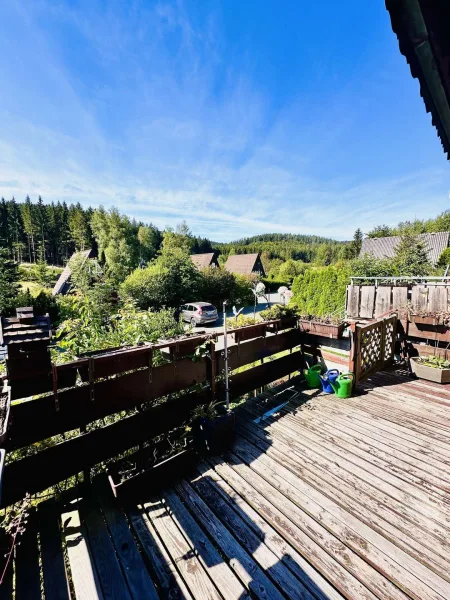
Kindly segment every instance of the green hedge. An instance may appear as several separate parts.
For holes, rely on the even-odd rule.
[[[346,286],[349,282],[350,268],[348,264],[344,263],[338,266],[331,266],[314,269],[309,269],[302,275],[295,278],[292,287],[293,295],[290,305],[297,305],[299,314],[307,314],[322,317],[341,312],[343,313],[345,309]]]

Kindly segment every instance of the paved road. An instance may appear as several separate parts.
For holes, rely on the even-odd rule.
[[[214,324],[208,325],[204,325],[194,328],[193,331],[197,332],[204,331],[208,333],[221,332],[223,329],[223,313],[220,311],[222,307],[217,307],[219,311],[219,318]],[[268,305],[265,299],[260,298],[258,303],[256,307],[256,313],[266,309]],[[280,298],[279,294],[270,294],[268,300],[270,301],[269,306],[275,304],[280,303]],[[246,306],[242,312],[246,316],[252,316],[254,311],[254,306]],[[227,318],[232,318],[233,316],[232,307],[227,307]]]

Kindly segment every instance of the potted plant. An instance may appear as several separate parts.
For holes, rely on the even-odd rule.
[[[235,434],[235,414],[231,411],[227,411],[223,404],[216,402],[212,402],[206,405],[199,405],[193,412],[192,430],[194,443],[194,448],[201,454],[219,454],[229,449],[234,440]]]
[[[334,316],[324,317],[316,317],[311,315],[299,316],[299,329],[307,333],[336,339],[341,338],[346,327],[347,327],[347,323],[343,321],[339,318]]]
[[[444,384],[445,383],[450,383],[450,361],[444,358],[438,356],[424,357],[419,356],[410,358],[410,364],[412,372],[418,377],[426,380]]]
[[[267,326],[267,331],[274,333],[280,330],[296,327],[298,318],[296,315],[295,310],[285,305],[277,304],[261,312],[260,315],[264,321],[269,322]]]

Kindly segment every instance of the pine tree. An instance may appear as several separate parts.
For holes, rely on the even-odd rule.
[[[37,204],[35,208],[36,222],[36,226],[38,230],[40,238],[39,245],[40,249],[40,253],[44,262],[46,261],[46,243],[47,245],[46,232],[47,227],[46,208],[40,195],[39,195]]]
[[[358,228],[355,232],[353,237],[352,246],[354,255],[356,258],[359,254],[361,250],[363,238],[363,234],[360,228]]]
[[[36,262],[36,244],[35,240],[36,230],[36,219],[35,208],[31,201],[29,196],[27,195],[25,203],[21,205],[21,210],[24,228],[28,241],[28,256],[29,262]]]
[[[427,254],[427,250],[424,244],[417,235],[409,232],[402,236],[400,241],[396,249],[396,255],[394,259],[394,263],[400,276],[415,276],[422,277],[430,274],[432,267]]]

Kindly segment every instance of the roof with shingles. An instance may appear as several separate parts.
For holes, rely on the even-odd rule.
[[[224,268],[233,273],[238,274],[245,275],[249,275],[260,270],[254,268],[260,266],[264,272],[262,265],[257,264],[260,259],[260,255],[257,253],[254,254],[247,254],[233,255],[229,256],[224,266]]]
[[[53,296],[60,294],[64,294],[68,292],[70,287],[71,270],[68,262],[55,285],[52,291]],[[93,249],[89,249],[78,253],[87,260],[93,256]],[[71,260],[75,255],[79,252],[75,252],[71,257]]]
[[[389,236],[391,237],[371,238],[365,238],[362,243],[360,255],[368,254],[375,258],[381,259],[386,258],[393,258],[396,253],[396,249],[401,240],[401,236]],[[421,234],[417,237],[424,243],[428,255],[429,261],[433,264],[437,263],[441,254],[449,245],[450,232],[437,232],[435,233]]]
[[[195,266],[200,270],[208,267],[212,264],[216,264],[214,252],[209,253],[204,253],[191,255],[191,258]]]
[[[10,344],[28,342],[42,341],[51,339],[51,327],[49,315],[32,317],[26,319],[27,322],[22,322],[19,317],[2,317],[0,323],[0,344],[7,346]]]

